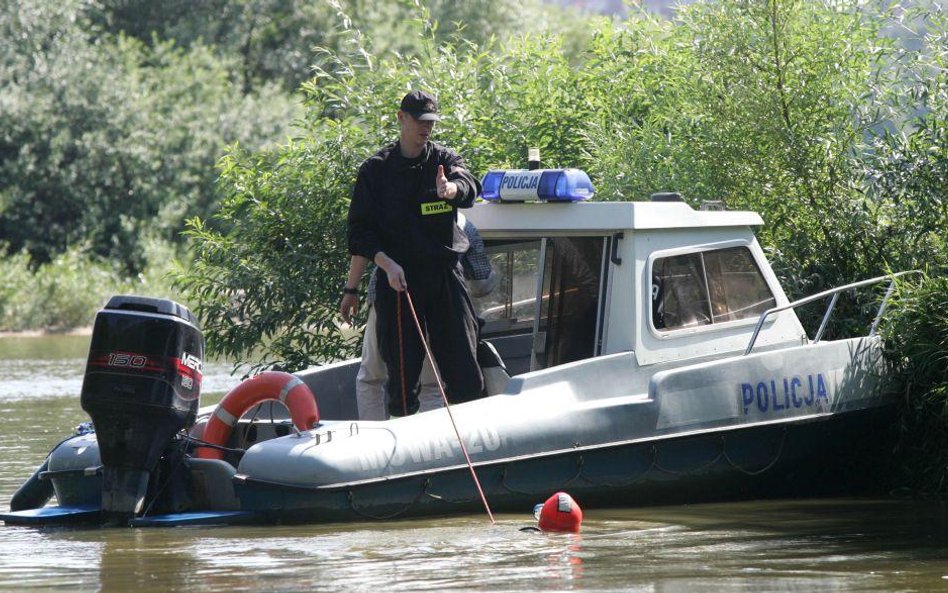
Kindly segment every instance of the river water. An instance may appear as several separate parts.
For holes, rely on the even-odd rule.
[[[174,591],[592,591],[670,592],[675,591],[948,591],[948,513],[941,504],[878,499],[819,499],[766,501],[610,510],[587,509],[581,534],[557,535],[520,531],[533,523],[531,511],[497,516],[495,526],[484,516],[336,525],[146,529],[41,529],[0,526],[0,591],[135,591],[139,593]],[[87,417],[78,405],[88,337],[0,338],[0,413],[5,429],[0,434],[0,509],[8,510],[10,496],[43,460],[49,449]],[[227,364],[207,364],[204,386],[211,400],[236,384]]]

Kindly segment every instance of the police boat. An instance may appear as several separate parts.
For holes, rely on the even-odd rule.
[[[585,508],[732,500],[757,497],[822,494],[834,483],[846,490],[848,461],[876,441],[894,406],[875,321],[860,338],[822,339],[837,296],[850,290],[893,281],[893,276],[872,278],[789,303],[753,232],[763,221],[757,213],[691,207],[671,194],[640,202],[595,202],[589,177],[580,170],[491,170],[483,180],[483,200],[465,213],[480,231],[499,281],[493,292],[475,300],[483,323],[480,357],[488,387],[484,398],[386,421],[358,421],[354,393],[357,359],[290,373],[267,372],[242,383],[216,406],[198,407],[204,341],[193,314],[175,302],[144,297],[116,296],[97,314],[80,400],[93,421],[59,444],[12,498],[10,510],[0,515],[7,524],[41,525],[80,522],[139,526],[357,521],[480,512],[482,505],[472,471],[492,509],[523,511],[557,491],[568,490]],[[819,329],[810,337],[802,326],[795,309],[816,300],[831,301]]]

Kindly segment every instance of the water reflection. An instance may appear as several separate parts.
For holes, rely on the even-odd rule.
[[[21,338],[0,338],[0,403],[45,398],[79,397],[81,389],[90,339],[88,336],[45,336]],[[201,390],[211,399],[216,395],[227,392],[240,382],[240,376],[231,376],[232,366],[229,362],[207,361],[204,366],[204,377]]]
[[[496,527],[480,516],[373,524],[155,529],[108,529],[41,531],[18,528],[0,529],[0,591],[13,586],[111,591],[406,591],[676,591],[696,589],[723,591],[851,591],[932,590],[942,588],[948,569],[945,515],[941,506],[891,501],[817,500],[757,502],[644,509],[589,510],[582,534],[523,533],[518,528],[530,522],[530,514],[499,516]]]
[[[548,579],[557,582],[563,581],[570,582],[579,580],[583,576],[582,539],[581,534],[562,534],[561,536],[571,540],[567,546],[547,556],[547,560],[549,567]]]
[[[98,566],[98,580],[101,591],[152,591],[156,583],[161,583],[166,591],[208,590],[198,570],[200,561],[188,550],[181,548],[176,539],[163,536],[159,531],[122,529],[115,536],[109,531],[103,532],[100,540],[101,556]]]
[[[54,361],[73,358],[85,358],[91,341],[91,335],[50,335],[34,337],[6,337],[0,338],[0,361],[20,359],[35,361]]]
[[[410,591],[511,590],[562,589],[582,575],[581,540],[580,536],[525,535],[517,531],[521,518],[502,520],[493,528],[484,521],[463,519],[376,525],[260,528],[98,529],[87,531],[62,531],[45,534],[43,550],[54,548],[74,555],[68,562],[48,566],[44,580],[49,583],[81,586],[98,585],[100,591],[261,591]],[[36,572],[25,576],[30,580],[40,577]]]

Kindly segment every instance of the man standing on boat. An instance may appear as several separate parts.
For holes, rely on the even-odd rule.
[[[348,241],[350,254],[363,257],[379,266],[376,302],[378,344],[388,372],[389,414],[396,417],[414,413],[419,405],[414,390],[426,355],[408,303],[409,296],[428,339],[446,387],[446,393],[452,404],[480,397],[484,382],[476,359],[477,325],[475,312],[458,260],[469,248],[468,236],[456,225],[457,209],[471,206],[481,187],[457,153],[430,140],[435,122],[439,120],[437,99],[423,91],[413,91],[403,97],[397,116],[400,127],[400,140],[382,148],[360,166],[348,216]],[[348,285],[343,293],[353,294],[358,289]]]
[[[367,313],[362,346],[361,361],[356,378],[355,391],[359,420],[385,420],[388,416],[385,403],[385,387],[387,380],[387,369],[379,351],[376,335],[376,315],[374,305],[378,275],[372,270],[365,294]],[[459,212],[457,224],[468,237],[470,248],[461,258],[463,273],[471,296],[478,298],[491,293],[497,285],[498,275],[491,265],[482,238],[474,225]],[[340,314],[345,323],[351,323],[360,306],[359,296],[351,292],[358,287],[369,261],[360,256],[352,256],[345,286],[347,290],[340,301]],[[443,406],[440,391],[429,361],[426,356],[423,364],[417,389],[419,404],[418,412],[429,411]]]

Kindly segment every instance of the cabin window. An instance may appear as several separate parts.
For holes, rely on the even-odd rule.
[[[655,259],[652,266],[652,308],[651,315],[653,326],[659,330],[672,330],[758,317],[761,313],[775,305],[776,301],[749,249],[742,246],[659,258]]]
[[[507,335],[532,331],[536,314],[536,294],[538,282],[541,240],[522,241],[488,240],[484,244],[491,266],[498,277],[496,286],[491,293],[474,299],[475,309],[483,322],[481,333],[486,337]]]
[[[496,287],[491,293],[474,299],[475,308],[482,321],[481,336],[490,340],[498,347],[506,363],[518,372],[547,367],[590,357],[596,355],[606,237],[548,237],[534,240],[513,240],[491,239],[485,241],[485,248],[498,279]]]

